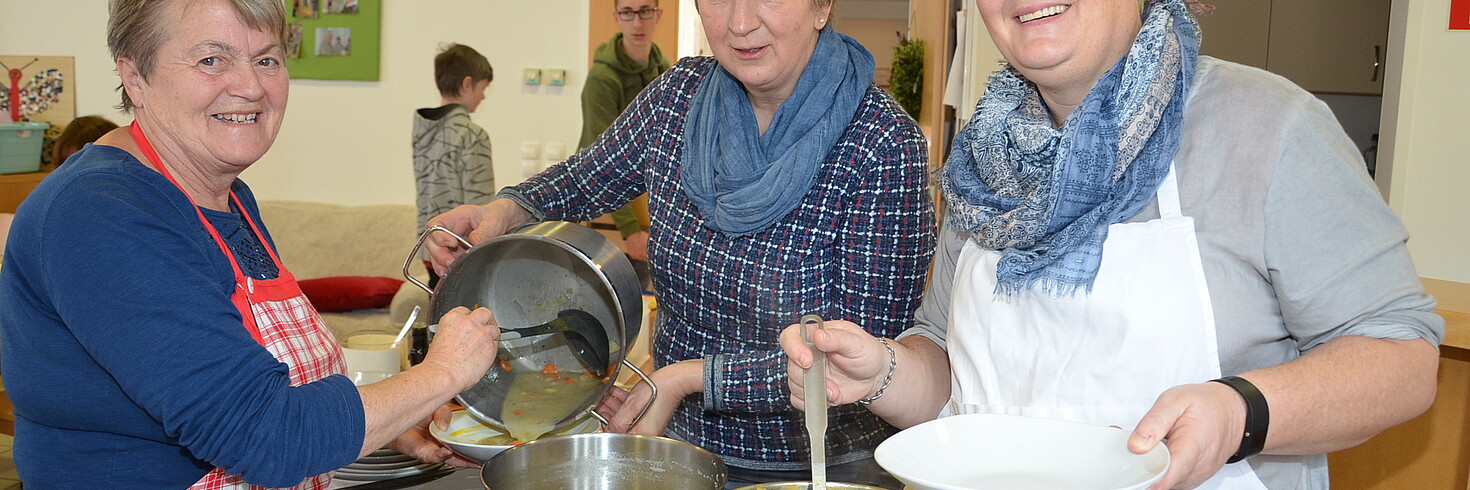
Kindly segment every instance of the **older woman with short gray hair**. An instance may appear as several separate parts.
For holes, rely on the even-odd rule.
[[[250,188],[237,177],[270,149],[284,116],[289,82],[283,58],[284,12],[280,0],[113,0],[108,36],[123,89],[122,107],[136,117],[132,124],[105,134],[47,177],[18,209],[12,229],[27,240],[9,243],[0,284],[0,335],[7,392],[15,406],[14,461],[28,488],[246,488],[258,486],[322,489],[331,486],[331,472],[385,446],[422,460],[472,466],[426,436],[427,420],[449,399],[475,383],[494,360],[498,331],[488,310],[455,309],[439,320],[438,337],[423,363],[381,382],[357,387],[346,376],[342,350],[276,254]]]

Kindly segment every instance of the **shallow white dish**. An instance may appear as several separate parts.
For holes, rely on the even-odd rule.
[[[403,461],[393,462],[365,463],[360,460],[347,465],[340,469],[360,471],[385,471],[409,467],[421,464],[419,461],[410,458]]]
[[[353,464],[349,464],[348,467],[355,465],[370,465],[394,463],[412,462],[416,460],[412,458],[395,451],[390,454],[379,455],[377,452],[358,459]]]
[[[1162,443],[1143,455],[1131,453],[1125,446],[1129,431],[1105,426],[1031,417],[991,414],[968,414],[941,418],[906,429],[884,441],[875,452],[875,459],[882,467],[914,490],[1085,490],[1132,490],[1145,488],[1162,477],[1169,465],[1169,452]]]
[[[375,481],[418,474],[440,466],[436,463],[420,463],[412,466],[388,470],[357,470],[346,468],[339,469],[332,475],[337,479],[357,481]]]
[[[430,433],[434,438],[462,456],[478,462],[483,463],[500,452],[511,447],[510,445],[490,445],[474,442],[505,433],[500,429],[484,425],[465,410],[454,410],[448,428],[441,431],[436,424],[430,424]],[[591,433],[600,431],[600,424],[598,420],[589,416],[575,423],[567,429],[557,433],[547,435],[542,438],[559,435]]]

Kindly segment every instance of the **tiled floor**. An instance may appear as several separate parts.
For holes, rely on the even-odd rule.
[[[0,490],[5,490],[18,489],[22,488],[20,479],[14,467],[11,454],[13,437],[9,435],[0,434]]]

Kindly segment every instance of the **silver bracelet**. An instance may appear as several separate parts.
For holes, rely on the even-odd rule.
[[[887,340],[879,337],[878,341],[887,349],[890,359],[889,367],[886,375],[881,385],[876,392],[865,398],[855,401],[856,404],[866,406],[880,398],[889,386],[893,378],[897,364],[896,353]]]

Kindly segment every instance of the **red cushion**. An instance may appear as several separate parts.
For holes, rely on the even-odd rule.
[[[301,289],[315,308],[320,312],[338,312],[359,309],[388,307],[405,280],[389,277],[349,276],[336,276],[297,281]]]

